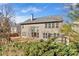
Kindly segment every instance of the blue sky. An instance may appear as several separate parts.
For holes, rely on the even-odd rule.
[[[69,4],[64,3],[66,4],[62,3],[15,3],[10,5],[14,6],[13,7],[16,15],[15,20],[17,23],[22,22],[30,18],[32,12],[34,15],[34,17],[39,17],[53,15],[58,15],[64,17],[64,20],[67,21],[68,21],[67,15],[69,11],[69,6],[66,6]]]

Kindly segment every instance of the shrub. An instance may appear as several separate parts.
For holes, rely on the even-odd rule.
[[[51,41],[47,41],[39,42],[41,41],[37,42],[33,42],[29,44],[25,47],[26,53],[25,51],[25,55],[36,56],[66,56],[64,55],[69,56],[78,55],[77,49],[75,45],[72,43],[71,43],[68,45],[67,45],[60,43],[56,43]]]
[[[17,33],[12,33],[11,32],[10,37],[16,37],[20,35]]]
[[[17,51],[17,50],[22,50],[24,54],[22,54],[27,56],[77,56],[78,55],[79,51],[78,51],[79,50],[79,43],[78,42],[77,43],[71,43],[69,45],[66,45],[62,43],[57,43],[51,40],[47,40],[47,41],[38,41],[38,42],[31,42],[31,43],[27,43],[26,41],[25,43],[17,43],[17,42],[12,42],[12,43],[10,43],[10,45],[8,46],[10,48],[10,47],[13,48],[14,50]],[[5,47],[5,46],[1,46],[0,49],[1,52],[6,49],[5,48],[3,48],[3,50],[2,50],[2,47]],[[7,48],[6,48],[7,51]],[[7,45],[6,46],[7,46]],[[12,46],[12,47],[11,46]],[[15,52],[14,53],[15,53]]]

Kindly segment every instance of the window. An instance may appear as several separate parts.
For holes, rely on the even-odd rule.
[[[51,23],[47,24],[50,26],[47,27],[51,28]]]
[[[35,28],[33,26],[31,29],[32,32],[35,32]]]
[[[36,37],[36,33],[34,32],[32,32],[32,37]]]
[[[62,41],[65,45],[67,42],[67,37],[63,37],[61,43]]]
[[[32,33],[32,37],[37,37],[38,38],[39,37],[39,33],[33,32]]]
[[[32,31],[32,37],[34,37],[34,33]]]
[[[45,26],[45,28],[52,28],[51,24],[52,25],[53,24],[49,23],[46,23]]]
[[[43,38],[49,38],[50,37],[50,33],[43,33]]]
[[[49,34],[48,32],[48,38],[52,37],[51,36],[50,32]]]
[[[47,28],[47,22],[45,25],[45,28]]]
[[[22,28],[24,28],[24,25],[22,25]]]
[[[52,23],[52,28],[54,28],[54,23]]]
[[[33,26],[32,28],[31,26],[31,31],[34,32],[38,32],[39,31],[39,27]]]
[[[45,33],[45,37],[48,38],[47,33]]]
[[[59,33],[54,33],[54,37],[59,37]]]
[[[60,27],[59,26],[58,22],[57,24],[56,22],[56,28]]]
[[[45,38],[45,33],[43,33],[43,38]]]
[[[37,38],[39,38],[39,33],[37,33]]]
[[[34,32],[34,37],[36,37],[36,32]]]
[[[54,37],[56,37],[56,33],[54,33]]]
[[[58,38],[60,36],[58,32],[57,35]]]

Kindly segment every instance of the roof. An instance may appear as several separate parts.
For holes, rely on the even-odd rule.
[[[25,22],[21,23],[21,25],[26,24],[36,24],[41,23],[54,22],[58,22],[63,21],[62,17],[58,16],[47,16],[43,17],[35,18],[31,21],[31,19],[26,20]]]

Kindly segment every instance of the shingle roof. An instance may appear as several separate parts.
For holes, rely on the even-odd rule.
[[[47,16],[43,17],[35,18],[31,21],[31,19],[29,19],[22,23],[20,24],[25,24],[38,23],[49,22],[62,21],[63,21],[62,17],[58,16]]]

